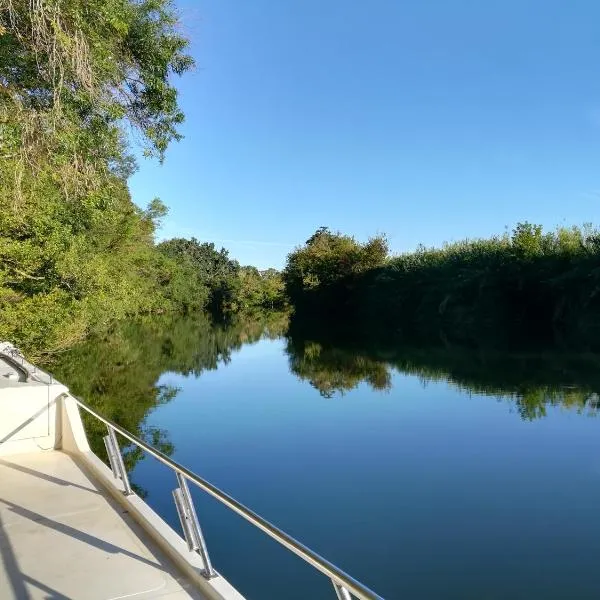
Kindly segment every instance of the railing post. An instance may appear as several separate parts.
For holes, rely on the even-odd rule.
[[[115,479],[121,479],[125,489],[125,495],[131,495],[134,493],[131,487],[125,467],[116,435],[114,429],[109,425],[107,425],[108,435],[103,438],[112,472]]]
[[[337,595],[338,600],[352,600],[352,597],[350,593],[346,588],[332,580],[333,585]]]
[[[202,574],[205,578],[209,579],[217,575],[212,566],[206,545],[186,479],[181,473],[176,472],[179,487],[172,491],[177,510],[188,547],[190,551],[196,551],[202,558],[204,565],[204,570]]]

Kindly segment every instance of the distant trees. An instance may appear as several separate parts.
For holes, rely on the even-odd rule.
[[[176,238],[158,244],[158,249],[161,253],[185,266],[201,285],[205,286],[208,294],[206,306],[212,313],[225,314],[264,308],[282,308],[285,304],[284,287],[280,273],[274,269],[263,271],[251,266],[241,267],[237,261],[229,258],[228,251],[222,248],[218,251],[213,243],[201,243],[196,238],[189,239]]]
[[[356,241],[353,237],[339,233],[333,233],[326,227],[321,227],[308,239],[303,247],[299,247],[289,254],[283,275],[286,291],[291,301],[297,305],[308,300],[314,292],[321,303],[326,293],[334,293],[339,297],[347,287],[352,286],[361,275],[384,264],[388,253],[388,244],[384,236],[373,237],[363,244]]]
[[[223,248],[218,251],[213,243],[201,242],[194,238],[189,240],[181,238],[175,238],[158,244],[158,249],[161,253],[183,265],[197,281],[207,289],[207,306],[215,312],[225,311],[229,308],[235,294],[235,284],[240,267],[238,262],[229,258],[228,251]]]
[[[195,238],[187,239],[175,238],[157,244],[159,251],[166,255],[193,265],[200,279],[210,287],[216,286],[221,280],[233,276],[239,269],[239,263],[229,258],[228,251],[223,248],[216,250],[214,243],[200,242]]]
[[[274,269],[269,269],[261,271],[252,266],[246,266],[240,268],[239,275],[239,287],[235,300],[238,310],[251,310],[252,308],[259,307],[266,309],[280,309],[284,308],[287,302],[283,280],[280,272]]]
[[[460,343],[508,346],[518,340],[532,344],[562,343],[577,347],[600,348],[596,340],[600,329],[600,233],[590,225],[544,232],[541,226],[520,222],[513,231],[502,236],[479,240],[468,240],[435,248],[420,247],[415,251],[387,258],[385,239],[375,238],[364,244],[357,243],[353,238],[321,228],[302,246],[290,254],[283,274],[287,292],[296,312],[346,323],[375,335],[437,339]]]

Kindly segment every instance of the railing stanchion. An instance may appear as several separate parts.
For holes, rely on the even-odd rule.
[[[338,600],[352,600],[352,597],[350,593],[346,588],[332,580],[333,585],[337,595]]]
[[[176,472],[179,487],[172,491],[177,510],[185,537],[190,551],[194,551],[201,555],[204,565],[203,576],[208,579],[217,576],[212,566],[204,538],[185,476],[178,472]]]
[[[109,425],[107,424],[108,435],[103,438],[109,461],[111,469],[115,478],[122,480],[125,490],[125,495],[131,495],[134,493],[131,487],[126,470],[114,429]]]

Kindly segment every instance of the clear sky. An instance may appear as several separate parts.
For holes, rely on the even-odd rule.
[[[597,221],[600,208],[600,3],[596,0],[368,0],[178,0],[186,35],[190,36],[197,69],[177,82],[187,119],[182,129],[185,139],[170,148],[164,166],[140,160],[140,171],[130,180],[134,200],[142,206],[157,195],[171,208],[160,237],[192,236],[224,246],[244,264],[281,267],[289,250],[309,237],[318,226],[325,225],[364,240],[375,233],[387,233],[394,252],[470,237],[489,236],[525,219],[548,227]]]

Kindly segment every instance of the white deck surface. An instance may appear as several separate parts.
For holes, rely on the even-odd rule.
[[[92,482],[68,455],[58,451],[51,451],[0,457],[0,600],[115,600],[120,599],[145,600],[150,599],[179,600],[203,598],[177,573],[175,568],[151,542],[120,506]]]

